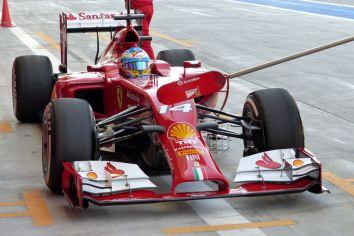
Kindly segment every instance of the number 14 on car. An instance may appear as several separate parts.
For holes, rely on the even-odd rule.
[[[192,108],[192,104],[191,103],[188,103],[184,104],[176,106],[170,106],[166,105],[160,106],[159,112],[160,114],[164,114],[168,112],[177,111],[178,111],[182,112],[187,113],[193,110]]]

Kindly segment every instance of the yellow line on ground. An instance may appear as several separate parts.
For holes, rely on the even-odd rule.
[[[354,182],[354,178],[349,178],[351,179],[345,179],[345,181],[350,183]]]
[[[16,206],[21,206],[26,205],[26,203],[22,201],[17,201],[19,202],[2,202],[0,203],[0,207]]]
[[[0,121],[0,133],[11,133],[13,130],[9,121]]]
[[[162,39],[178,44],[185,47],[191,47],[194,46],[190,43],[186,41],[173,38],[173,37],[167,35],[154,31],[150,31],[150,33],[152,36],[156,36]]]
[[[15,212],[11,213],[0,213],[0,218],[7,218],[22,217],[29,216],[29,213],[27,212]]]
[[[207,226],[201,226],[179,227],[174,227],[162,229],[165,234],[177,234],[190,233],[203,232],[207,232],[225,230],[233,230],[251,228],[258,228],[271,227],[288,226],[293,225],[296,223],[294,221],[290,220],[280,220],[280,221],[258,222],[254,223],[232,224],[219,225]]]
[[[41,196],[40,192],[38,191],[28,191],[23,193],[24,198],[28,209],[29,214],[31,215],[35,226],[44,226],[51,225],[53,222],[49,211],[44,201]]]
[[[337,186],[349,194],[354,197],[354,185],[349,182],[349,181],[338,176],[330,172],[324,172],[323,175],[324,178],[331,183]]]
[[[53,38],[46,34],[42,32],[36,32],[35,34],[44,41],[48,43],[51,47],[55,49],[60,50],[60,46],[58,42],[56,42]]]

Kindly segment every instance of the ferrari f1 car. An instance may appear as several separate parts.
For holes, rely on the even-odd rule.
[[[90,202],[99,205],[148,203],[174,201],[294,193],[306,191],[321,193],[326,190],[322,185],[322,171],[320,162],[304,145],[303,126],[296,103],[286,90],[278,88],[260,90],[248,94],[241,116],[222,111],[228,97],[230,75],[205,69],[189,50],[162,50],[151,64],[151,75],[146,78],[128,79],[121,75],[119,65],[120,57],[126,49],[137,46],[141,41],[151,39],[139,35],[139,25],[133,26],[132,20],[142,19],[144,15],[130,14],[129,3],[126,15],[116,15],[109,13],[92,14],[89,24],[86,17],[80,18],[83,14],[62,13],[60,17],[61,49],[61,73],[53,75],[51,62],[45,56],[23,56],[15,59],[13,67],[13,102],[15,115],[19,121],[28,122],[43,121],[43,148],[42,159],[44,180],[51,191],[64,194],[73,207],[87,208]],[[113,31],[112,40],[94,65],[87,66],[87,72],[67,73],[67,33]],[[229,182],[222,173],[207,142],[206,137],[218,138],[223,137],[242,139],[244,144],[244,155],[240,160],[233,183]],[[149,177],[169,174],[172,178],[167,192],[161,191],[161,186]],[[210,183],[210,189],[181,191],[178,186],[202,182]],[[126,20],[126,25],[117,24],[118,20]],[[225,128],[228,123],[232,128]]]

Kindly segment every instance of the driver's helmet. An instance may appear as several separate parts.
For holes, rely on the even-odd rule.
[[[145,76],[150,75],[151,71],[150,66],[150,59],[147,53],[139,47],[134,47],[127,50],[122,54],[121,61],[121,68],[125,76],[129,78],[141,78]]]

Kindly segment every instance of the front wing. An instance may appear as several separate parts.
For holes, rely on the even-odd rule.
[[[72,206],[83,208],[87,207],[89,202],[99,205],[108,205],[141,204],[174,201],[199,200],[201,199],[224,198],[256,196],[282,194],[295,193],[302,192],[307,190],[314,193],[321,193],[328,190],[322,186],[321,167],[321,163],[307,149],[287,149],[283,150],[277,150],[261,153],[246,157],[241,159],[234,182],[236,187],[225,190],[185,192],[176,192],[174,189],[167,193],[160,193],[155,189],[159,189],[137,165],[118,162],[95,161],[77,162],[63,162],[64,169],[62,181],[62,185],[64,194]],[[113,165],[113,169],[118,170],[118,172],[110,172],[106,165]]]

